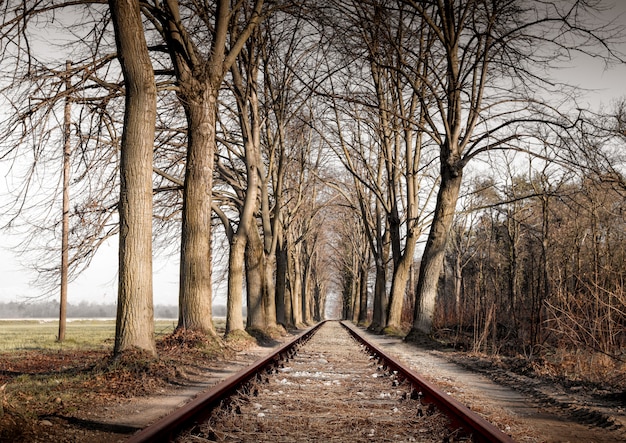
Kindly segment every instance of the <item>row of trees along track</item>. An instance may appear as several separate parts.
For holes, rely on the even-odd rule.
[[[343,316],[378,329],[401,333],[404,323],[413,324],[408,337],[431,332],[434,324],[473,328],[478,343],[505,318],[512,320],[505,326],[522,347],[540,343],[548,309],[551,328],[569,339],[597,347],[608,339],[614,348],[600,347],[610,355],[624,337],[623,269],[604,265],[599,257],[609,239],[603,239],[598,210],[592,216],[594,270],[586,279],[561,278],[564,270],[578,272],[550,255],[555,246],[551,204],[558,201],[570,209],[582,199],[563,200],[575,187],[608,186],[616,199],[623,199],[625,186],[614,147],[624,139],[622,108],[603,114],[577,109],[577,88],[550,75],[576,53],[610,63],[623,61],[618,48],[625,35],[617,22],[604,21],[603,1],[409,1],[188,2],[184,0],[118,2],[8,1],[1,4],[2,95],[7,111],[1,126],[2,157],[12,164],[16,187],[3,213],[5,227],[29,228],[23,251],[43,251],[36,263],[44,278],[56,276],[57,231],[55,171],[60,106],[71,101],[72,210],[69,226],[70,265],[76,276],[107,237],[119,235],[119,285],[115,355],[133,347],[155,354],[152,320],[152,242],[160,252],[180,252],[179,328],[216,336],[211,317],[213,262],[227,255],[227,336],[242,334],[244,285],[248,312],[246,329],[271,334],[285,327],[306,325],[324,317],[327,293],[341,294]],[[508,298],[486,301],[478,297],[489,277],[489,259],[462,245],[479,237],[480,225],[462,225],[488,206],[508,215],[500,231],[508,230],[506,272],[498,272],[496,286],[507,288]],[[463,221],[454,221],[464,175],[475,160],[493,161],[489,189],[505,184],[503,193],[465,211]],[[519,205],[537,201],[543,206],[526,209],[544,217],[534,228],[541,259],[531,267],[520,261],[525,219]],[[570,315],[589,291],[597,295],[595,320]],[[579,248],[578,265],[582,264],[588,225],[569,226]],[[445,263],[454,263],[453,291],[439,284]],[[418,240],[427,235],[416,282],[413,277]],[[519,188],[519,166],[537,173]],[[608,332],[596,328],[608,315],[613,329]],[[623,226],[624,212],[611,216]],[[529,302],[531,315],[521,316]],[[212,255],[216,247],[229,253]]]

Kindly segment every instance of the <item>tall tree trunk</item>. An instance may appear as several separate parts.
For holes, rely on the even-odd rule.
[[[261,217],[263,232],[263,253],[264,251],[263,270],[264,275],[263,282],[263,294],[265,310],[265,316],[266,326],[270,333],[278,328],[278,310],[280,309],[284,319],[284,305],[279,308],[278,301],[278,262],[277,258],[278,238],[282,234],[281,223],[280,205],[282,204],[282,198],[278,195],[276,198],[273,219],[270,215],[270,211],[269,198],[266,180],[262,180],[261,197]],[[280,298],[284,304],[284,291]]]
[[[316,323],[322,321],[324,318],[323,312],[323,308],[325,304],[325,301],[323,297],[323,288],[316,283],[314,293],[314,304],[313,319]]]
[[[234,235],[230,245],[229,254],[228,277],[227,304],[227,311],[225,333],[226,337],[235,331],[241,331],[244,329],[242,308],[243,310],[243,293],[244,257],[247,240],[240,232]]]
[[[299,258],[300,254],[301,244],[296,244],[291,246],[289,257],[290,273],[289,271],[290,283],[291,309],[292,313],[292,321],[295,327],[299,328],[303,326],[302,317],[302,275],[301,264]]]
[[[361,282],[359,295],[360,299],[359,308],[358,320],[357,324],[361,326],[366,324],[368,319],[368,278],[369,274],[368,269],[370,264],[366,262],[361,264],[360,277]]]
[[[421,262],[417,286],[414,319],[412,329],[407,338],[411,339],[414,335],[421,333],[429,334],[431,331],[436,301],[439,278],[443,268],[443,262],[445,255],[445,249],[448,236],[454,217],[456,205],[462,180],[462,170],[442,158],[442,178],[432,223],[428,238]]]
[[[288,256],[286,247],[283,240],[280,240],[277,246],[276,255],[276,312],[277,322],[287,328],[294,326],[291,322],[291,307],[290,298],[287,289]]]
[[[455,26],[462,26],[463,20],[454,16],[455,12],[452,2],[447,2],[441,13],[441,18],[451,32],[444,36],[447,57],[446,72],[447,77],[445,107],[445,136],[440,142],[439,150],[440,176],[441,180],[431,226],[421,262],[416,292],[413,326],[407,337],[409,339],[420,333],[431,334],[436,302],[439,278],[443,268],[446,245],[454,218],[465,162],[462,157],[463,149],[470,138],[471,128],[467,126],[465,137],[462,141],[461,134],[463,130],[462,85],[460,66],[462,58],[459,54],[459,41]],[[480,104],[482,88],[473,99]],[[470,119],[470,127],[476,120]]]
[[[247,329],[254,330],[265,331],[266,327],[264,299],[263,295],[264,281],[264,268],[263,263],[264,257],[263,244],[256,226],[253,226],[248,232],[248,240],[245,253],[247,291]]]
[[[231,319],[227,318],[226,334],[242,329],[241,314],[236,313],[242,311],[243,271],[242,263],[245,263],[247,286],[247,327],[253,329],[257,329],[256,308],[258,304],[255,300],[257,296],[255,291],[262,292],[262,277],[258,276],[262,268],[259,262],[258,252],[260,240],[255,218],[257,207],[257,197],[259,193],[260,135],[260,122],[257,89],[258,60],[254,55],[254,42],[250,43],[248,50],[240,54],[241,64],[234,63],[231,68],[233,92],[235,96],[239,113],[239,123],[242,133],[246,171],[246,183],[237,191],[244,195],[244,203],[241,209],[237,231],[234,235],[230,250],[228,275],[228,315]],[[256,325],[251,327],[251,322]]]
[[[153,315],[152,264],[152,157],[155,134],[156,108],[156,85],[143,29],[138,0],[110,0],[110,6],[115,32],[118,55],[125,81],[125,113],[121,147],[119,216],[120,220],[118,302],[114,354],[118,355],[129,348],[138,348],[156,356]]]
[[[260,215],[263,239],[264,258],[263,262],[264,268],[264,285],[263,292],[266,322],[267,327],[270,333],[278,328],[279,308],[284,320],[284,305],[279,307],[278,302],[278,268],[277,251],[280,237],[282,233],[282,209],[283,203],[282,192],[284,168],[282,157],[278,161],[278,167],[275,173],[272,170],[266,173],[259,148],[258,152],[259,158],[258,162],[260,181]],[[273,208],[270,202],[269,189],[271,174],[275,174],[274,186],[274,196]],[[281,295],[282,302],[284,302],[284,291]]]
[[[376,271],[374,292],[373,311],[373,316],[370,328],[375,331],[381,331],[386,325],[386,308],[387,304],[386,285],[386,264],[379,258],[376,259]]]
[[[514,205],[513,212],[509,211],[507,214],[506,224],[509,241],[508,246],[509,272],[508,284],[509,302],[506,307],[508,318],[508,326],[512,328],[515,334],[518,330],[517,319],[517,312],[516,308],[518,303],[518,276],[520,267],[518,262],[519,256],[517,248],[519,237],[518,226],[515,217],[518,208]]]
[[[209,25],[212,38],[210,45],[198,46],[183,24],[178,0],[167,0],[156,5],[160,8],[156,16],[160,21],[159,29],[165,38],[178,83],[178,95],[186,114],[188,129],[188,142],[183,197],[178,328],[189,329],[215,335],[212,319],[212,292],[211,215],[214,160],[216,149],[216,125],[219,90],[225,76],[232,66],[248,38],[262,19],[263,0],[256,0],[247,19],[246,25],[240,28],[235,26],[233,17],[238,15],[246,5],[239,3],[234,11],[229,1],[218,1],[215,6],[214,19]]]
[[[375,255],[375,265],[376,269],[373,308],[373,317],[369,329],[376,331],[382,331],[386,326],[387,314],[387,303],[388,303],[386,290],[387,280],[387,263],[389,256],[389,231],[383,233],[379,232],[377,236],[377,252]],[[380,220],[377,224],[377,230],[382,231]]]
[[[453,277],[454,281],[454,298],[455,320],[456,324],[459,326],[459,330],[463,326],[463,322],[462,318],[463,314],[462,307],[462,290],[463,274],[463,270],[460,251],[455,254],[454,261],[454,273]]]
[[[391,332],[395,332],[399,331],[401,327],[403,305],[408,279],[409,281],[418,234],[418,230],[412,227],[407,234],[404,251],[395,265],[394,274],[392,280],[392,284],[388,309],[387,323],[386,328]]]
[[[203,90],[199,97],[194,94],[186,93],[181,94],[187,98],[186,111],[189,131],[183,200],[180,271],[179,314],[178,328],[193,330],[212,335],[216,335],[212,320],[212,293],[211,212],[214,157],[216,147],[215,142],[215,133],[217,97],[217,90],[207,85],[203,85]]]
[[[342,282],[341,305],[341,319],[346,320],[351,317],[351,313],[353,290],[353,278],[351,275],[343,276]]]
[[[402,138],[398,133],[396,137],[396,145],[404,144],[405,150],[404,156],[405,158],[406,190],[404,198],[406,199],[406,236],[404,248],[401,252],[394,249],[394,254],[400,254],[396,259],[394,256],[394,265],[386,329],[390,332],[397,332],[401,330],[403,306],[406,293],[407,282],[411,276],[415,250],[417,241],[422,232],[418,222],[419,214],[418,208],[419,196],[419,161],[421,154],[422,137],[421,132],[416,135],[410,130],[404,129]],[[424,126],[423,110],[420,114],[420,127]],[[397,218],[397,206],[394,206],[394,213]],[[406,112],[401,107],[403,115]],[[395,235],[399,235],[396,231]]]
[[[350,319],[353,323],[357,323],[359,314],[361,310],[360,306],[361,298],[361,286],[363,282],[359,271],[361,267],[360,267],[358,263],[354,263],[353,266],[355,278],[354,279],[355,282],[353,294],[353,300]]]
[[[298,258],[302,265],[302,284],[301,288],[302,312],[302,321],[307,326],[312,324],[312,300],[311,277],[311,257],[305,252],[303,257],[302,253]],[[307,251],[307,245],[305,244],[301,249],[301,251]]]
[[[278,326],[277,319],[276,287],[275,281],[276,259],[276,252],[274,251],[267,253],[266,254],[263,261],[264,270],[263,268],[264,275],[263,282],[264,283],[263,294],[265,310],[265,316],[266,326],[270,331]]]

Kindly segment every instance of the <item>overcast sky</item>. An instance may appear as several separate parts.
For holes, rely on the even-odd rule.
[[[626,96],[626,67],[622,66],[606,70],[602,63],[590,58],[579,57],[571,68],[559,70],[559,76],[579,86],[589,89],[595,89],[586,94],[586,101],[578,104],[584,107],[588,106],[596,111],[602,103],[605,107],[610,106],[612,100]],[[69,288],[68,301],[73,304],[88,301],[96,303],[115,303],[117,296],[117,237],[108,241],[96,255],[90,266]],[[42,294],[41,289],[33,285],[35,275],[21,262],[25,260],[18,257],[4,245],[15,242],[0,233],[1,244],[0,251],[0,302],[23,301],[28,297],[35,297]],[[178,286],[178,257],[168,259],[160,257],[155,259],[153,266],[154,274],[154,296],[155,304],[177,304]],[[618,0],[614,16],[626,12],[626,2]],[[224,288],[216,287],[215,291],[218,295]],[[218,301],[224,303],[223,298]]]

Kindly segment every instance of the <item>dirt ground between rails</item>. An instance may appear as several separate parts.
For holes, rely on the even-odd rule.
[[[86,442],[103,443],[122,442],[135,432],[190,400],[203,391],[267,354],[290,336],[262,345],[255,345],[236,352],[225,353],[218,359],[172,349],[160,349],[161,358],[165,363],[138,376],[124,372],[93,371],[107,355],[92,352],[65,356],[58,353],[47,355],[0,355],[0,387],[6,385],[5,392],[0,391],[0,442]],[[566,386],[529,374],[523,374],[514,367],[482,357],[450,351],[427,344],[407,343],[398,338],[363,332],[422,375],[501,428],[519,442],[611,442],[626,441],[626,399],[624,393],[594,389],[579,385]],[[19,387],[25,374],[38,377],[36,382],[47,386],[45,394],[35,395]],[[54,384],[55,379],[72,371],[83,374],[79,382]]]

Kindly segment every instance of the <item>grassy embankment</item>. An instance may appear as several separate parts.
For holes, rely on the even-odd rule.
[[[62,342],[57,342],[58,330],[58,321],[24,320],[0,320],[0,353],[13,351],[42,350],[103,350],[112,349],[115,331],[115,320],[77,320],[67,322],[66,333],[66,339]],[[157,338],[171,333],[176,325],[176,320],[156,320],[155,325],[155,331]]]
[[[33,319],[26,320],[0,320],[0,353],[15,351],[44,350],[52,351],[71,350],[112,350],[115,332],[115,320],[73,320],[67,322],[66,331],[66,339],[62,342],[57,342],[58,330],[58,321],[45,321]],[[177,320],[173,319],[155,320],[155,335],[157,340],[173,332],[176,326]],[[224,320],[220,318],[213,321],[218,332],[223,331],[224,325]]]
[[[155,333],[158,344],[159,360],[146,359],[141,354],[119,361],[112,358],[115,330],[115,320],[76,320],[67,322],[66,339],[57,343],[58,322],[34,320],[0,320],[0,441],[34,441],[36,435],[49,434],[57,429],[60,436],[68,432],[68,424],[63,417],[88,418],[91,410],[101,410],[108,404],[116,404],[128,398],[160,392],[168,386],[185,380],[187,372],[200,366],[209,366],[225,349],[208,346],[203,347],[200,341],[197,346],[186,347],[173,333],[177,320],[155,320]],[[223,332],[224,322],[219,319],[215,327]],[[52,437],[47,441],[62,441]]]

